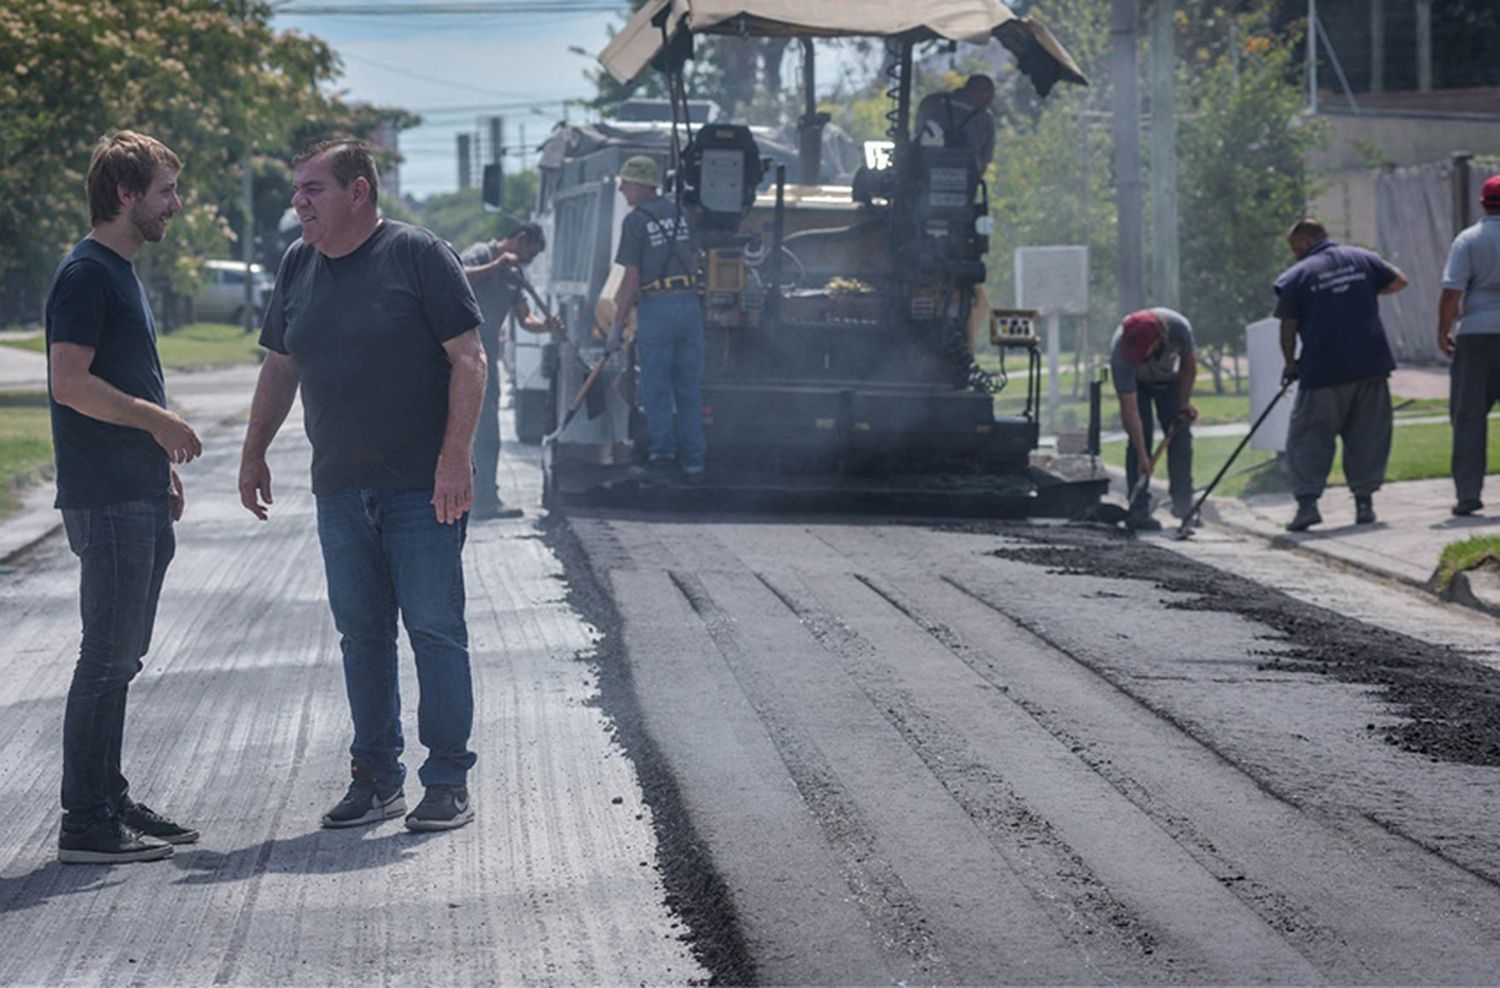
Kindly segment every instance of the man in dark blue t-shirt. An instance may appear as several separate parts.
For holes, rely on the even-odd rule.
[[[1396,364],[1379,315],[1378,296],[1399,291],[1407,285],[1405,275],[1373,252],[1336,243],[1318,221],[1304,218],[1292,227],[1287,240],[1298,262],[1280,275],[1274,284],[1285,364],[1284,379],[1300,382],[1287,439],[1287,457],[1298,508],[1287,530],[1300,532],[1322,521],[1317,505],[1333,461],[1336,439],[1342,436],[1344,474],[1355,500],[1357,524],[1374,524],[1373,494],[1383,482],[1391,444],[1392,409],[1387,377]]]
[[[65,709],[63,735],[62,825],[58,860],[67,863],[109,863],[169,858],[175,844],[197,841],[198,832],[178,825],[131,798],[120,759],[128,687],[148,650],[163,577],[175,550],[173,523],[181,517],[185,498],[174,464],[185,463],[202,453],[201,443],[190,426],[167,408],[153,315],[131,261],[145,243],[161,241],[168,221],[181,209],[176,182],[182,164],[170,148],[147,136],[123,130],[99,141],[86,176],[92,230],[58,267],[45,308],[50,407],[57,471],[57,498],[69,544],[81,563],[82,642]]]
[[[397,667],[397,619],[406,627],[417,667],[419,736],[429,755],[419,771],[426,795],[405,821],[412,831],[448,830],[464,825],[475,816],[466,783],[476,755],[469,749],[473,712],[462,554],[474,482],[471,449],[485,382],[485,353],[477,330],[483,318],[454,249],[425,229],[383,219],[378,212],[378,177],[369,147],[358,141],[336,140],[318,144],[294,158],[293,206],[302,224],[302,235],[284,255],[263,323],[261,343],[267,350],[256,388],[240,466],[241,504],[264,521],[271,501],[271,474],[265,455],[300,389],[312,454],[312,484],[329,600],[341,648],[353,729],[351,779],[345,797],[321,817],[324,827],[350,827],[378,822],[405,813],[403,751]]]

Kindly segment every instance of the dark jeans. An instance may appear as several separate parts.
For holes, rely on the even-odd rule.
[[[478,424],[472,448],[475,466],[474,496],[476,509],[497,506],[500,500],[496,480],[501,448],[501,434],[499,415],[501,345],[498,330],[493,334],[480,333],[487,356],[487,375]]]
[[[464,609],[465,595],[461,556],[468,518],[447,526],[436,521],[431,489],[398,491],[350,489],[316,497],[319,534],[335,626],[340,634],[346,688],[355,732],[350,752],[354,761],[384,782],[401,783],[405,774],[399,758],[404,748],[397,666],[397,617],[403,622],[414,652],[420,693],[418,709],[419,738],[429,754],[418,775],[424,785],[463,784],[476,755],[467,748],[473,717],[472,687]]]
[[[1450,413],[1453,429],[1451,471],[1458,500],[1480,499],[1487,467],[1487,416],[1500,397],[1500,334],[1459,334],[1455,340],[1455,352],[1450,373]]]
[[[1154,427],[1157,420],[1161,422],[1163,438],[1181,408],[1178,381],[1160,383],[1139,385],[1136,392],[1144,439],[1151,453],[1155,453]],[[1190,509],[1193,502],[1192,461],[1192,435],[1185,421],[1180,426],[1166,452],[1170,494],[1174,513],[1180,517]],[[1133,444],[1126,443],[1126,466],[1127,490],[1134,490],[1140,470]]]
[[[143,666],[141,660],[148,650],[164,575],[175,551],[175,537],[166,496],[85,509],[63,509],[62,514],[69,545],[81,562],[80,603],[83,639],[66,702],[63,730],[63,773],[61,798],[67,826],[82,826],[117,807],[129,790],[121,769],[121,750],[128,685]]]
[[[705,450],[700,389],[704,359],[704,331],[701,304],[695,292],[644,293],[640,298],[636,342],[640,373],[641,401],[650,435],[648,455],[657,459],[676,458],[685,472],[698,472],[704,468]]]

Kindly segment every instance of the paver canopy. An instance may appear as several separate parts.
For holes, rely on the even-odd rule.
[[[685,27],[692,32],[792,37],[889,36],[937,37],[982,44],[992,35],[1016,55],[1021,68],[1044,95],[1058,79],[1087,84],[1075,62],[1043,25],[1030,18],[1018,18],[1010,8],[996,0],[934,0],[916,5],[909,0],[824,0],[651,0],[633,16],[598,57],[601,63],[622,85],[632,82],[662,48],[663,32],[655,18],[664,11],[669,38]]]

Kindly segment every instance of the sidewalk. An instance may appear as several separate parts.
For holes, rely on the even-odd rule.
[[[1329,488],[1318,504],[1325,522],[1303,533],[1289,533],[1283,527],[1295,512],[1295,499],[1289,494],[1262,494],[1243,499],[1211,498],[1204,512],[1208,520],[1266,539],[1276,546],[1314,554],[1383,578],[1427,589],[1445,545],[1480,535],[1500,535],[1500,508],[1490,506],[1481,514],[1459,519],[1449,514],[1454,495],[1451,478],[1388,483],[1375,495],[1376,525],[1355,526],[1353,499],[1345,488]],[[1500,498],[1500,493],[1491,482],[1490,499]]]

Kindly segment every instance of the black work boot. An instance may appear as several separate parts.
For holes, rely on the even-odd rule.
[[[1301,532],[1322,522],[1322,518],[1317,506],[1317,497],[1302,496],[1297,498],[1298,508],[1293,519],[1285,527],[1288,532]]]
[[[1357,525],[1369,525],[1376,523],[1376,516],[1373,508],[1372,495],[1355,495],[1356,512],[1355,519]]]
[[[1481,500],[1477,498],[1464,498],[1457,501],[1451,509],[1453,516],[1458,517],[1463,517],[1472,515],[1482,510],[1484,506]]]

